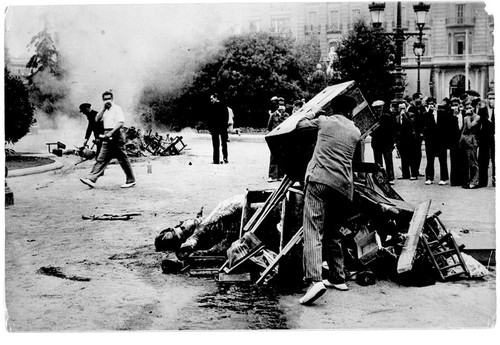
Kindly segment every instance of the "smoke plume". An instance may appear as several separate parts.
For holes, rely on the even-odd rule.
[[[244,13],[244,4],[202,4],[109,5],[39,6],[15,6],[7,8],[6,29],[6,46],[14,57],[29,57],[35,53],[31,51],[14,51],[13,47],[28,44],[32,36],[41,31],[46,25],[53,36],[56,46],[64,60],[68,73],[66,82],[70,90],[65,106],[78,112],[78,105],[85,102],[91,103],[94,109],[99,109],[102,103],[101,99],[102,91],[111,90],[114,94],[114,99],[126,112],[127,126],[138,124],[138,114],[134,114],[134,108],[141,90],[146,85],[153,85],[170,90],[182,87],[183,83],[191,78],[194,68],[207,57],[217,50],[221,40],[234,32],[240,22],[238,13]],[[84,131],[85,121],[81,121],[82,116],[71,124]],[[58,128],[67,127],[71,117],[64,117],[64,124],[59,124]]]

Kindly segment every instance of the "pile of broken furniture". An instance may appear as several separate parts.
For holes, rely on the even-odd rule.
[[[358,104],[353,113],[353,120],[361,132],[363,141],[378,125],[378,121],[364,97],[352,80],[326,88],[269,133],[265,138],[272,154],[286,174],[279,187],[273,190],[247,191],[242,202],[237,233],[225,229],[234,229],[234,221],[224,224],[222,216],[215,221],[198,220],[203,232],[193,226],[191,231],[181,226],[162,233],[155,240],[157,251],[165,250],[165,243],[175,241],[174,258],[164,260],[162,266],[164,273],[181,272],[194,275],[201,274],[213,276],[219,281],[248,281],[259,285],[275,282],[283,286],[302,286],[302,214],[304,194],[303,186],[300,181],[304,181],[305,171],[315,146],[317,133],[311,130],[297,130],[298,121],[319,111],[330,112],[329,104],[332,99],[343,94],[353,97]],[[469,266],[454,239],[439,218],[440,212],[428,215],[431,200],[425,201],[415,207],[405,202],[388,182],[385,171],[375,163],[364,163],[362,151],[353,167],[355,178],[352,212],[341,229],[346,271],[351,273],[347,276],[362,285],[372,284],[378,279],[389,279],[405,285],[420,286],[470,276]],[[191,234],[207,234],[205,223],[209,223],[213,232],[226,235],[226,242],[231,244],[225,252],[205,251],[200,255]]]
[[[123,128],[125,135],[125,148],[126,152],[129,157],[171,156],[172,155],[179,155],[183,149],[187,146],[183,141],[183,136],[171,136],[165,133],[165,137],[156,133],[152,134],[151,130],[146,134],[142,134],[141,130],[133,127]],[[90,147],[77,147],[74,149],[68,149],[64,143],[59,141],[46,143],[49,152],[59,157],[66,155],[76,155],[81,157],[81,161],[76,164],[79,164],[94,158],[96,153],[94,149],[95,143]]]

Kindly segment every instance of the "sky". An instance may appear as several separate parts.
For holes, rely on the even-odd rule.
[[[222,40],[240,20],[241,9],[233,4],[206,4],[202,3],[180,4],[168,3],[164,4],[81,5],[19,6],[8,6],[5,13],[5,45],[11,58],[29,58],[35,51],[27,47],[33,36],[47,27],[50,32],[57,34],[57,49],[67,59],[71,89],[71,98],[76,105],[85,102],[98,103],[104,90],[113,90],[116,103],[131,111],[141,89],[145,85],[157,82],[161,79],[165,84],[179,82],[179,75],[189,74],[194,65],[194,61],[204,58],[199,54],[208,54],[216,50]],[[193,51],[199,55],[193,57]],[[208,48],[201,50],[201,46]]]

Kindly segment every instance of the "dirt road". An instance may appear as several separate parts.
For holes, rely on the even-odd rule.
[[[313,308],[298,305],[299,294],[283,295],[269,289],[255,289],[251,287],[219,286],[211,279],[162,274],[160,264],[164,254],[155,252],[153,243],[161,228],[175,225],[180,221],[195,216],[202,206],[208,213],[222,200],[250,189],[261,189],[277,186],[267,183],[268,149],[261,135],[233,136],[229,145],[229,165],[211,165],[211,143],[208,135],[184,133],[188,146],[182,155],[158,158],[152,161],[152,174],[147,174],[145,159],[132,164],[138,180],[137,187],[125,190],[120,188],[125,179],[119,165],[111,165],[93,190],[78,181],[90,170],[91,162],[72,168],[75,157],[62,157],[65,166],[61,170],[34,175],[8,178],[8,184],[14,193],[15,205],[5,210],[6,233],[5,290],[9,331],[60,331],[228,329],[418,329],[485,328],[494,326],[496,320],[495,271],[485,279],[444,283],[422,288],[406,288],[384,280],[366,288],[351,282],[349,292],[329,291]],[[424,186],[422,182],[398,181],[395,187],[408,202],[416,202],[432,198],[434,207],[443,210],[442,219],[452,224],[452,230],[468,229],[469,233],[494,232],[495,189],[491,187],[472,191],[448,187]],[[99,221],[83,220],[82,215],[122,214],[130,212],[142,214],[128,221]],[[52,271],[60,276],[43,274]]]

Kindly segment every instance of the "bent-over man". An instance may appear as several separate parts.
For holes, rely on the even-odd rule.
[[[83,144],[83,147],[86,147],[89,139],[93,132],[94,138],[94,142],[96,146],[96,158],[98,157],[102,144],[101,140],[99,139],[102,134],[104,134],[104,129],[102,121],[96,121],[96,116],[99,113],[91,108],[91,104],[87,103],[84,103],[79,106],[80,112],[87,116],[88,123]]]
[[[352,120],[352,111],[356,105],[356,101],[349,96],[341,95],[331,101],[330,106],[333,112],[332,116],[321,115],[315,118],[304,118],[299,121],[297,128],[318,128],[317,140],[313,155],[307,167],[305,179],[305,193],[303,217],[304,243],[303,258],[305,281],[311,284],[305,295],[298,301],[302,304],[311,304],[326,291],[325,286],[345,291],[349,289],[345,283],[344,261],[341,243],[340,227],[347,217],[353,197],[353,172],[352,163],[356,148],[361,138],[361,133]],[[322,245],[325,245],[326,258],[329,268],[329,276],[327,280],[322,279]]]

